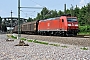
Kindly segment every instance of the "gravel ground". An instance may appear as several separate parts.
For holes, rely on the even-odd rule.
[[[55,46],[46,45],[34,43],[32,42],[26,42],[30,45],[28,46],[13,46],[19,43],[19,40],[15,40],[11,42],[12,41],[8,41],[8,43],[6,40],[7,38],[5,34],[1,34],[3,35],[0,35],[0,60],[90,60],[90,47],[86,47],[89,49],[87,50],[85,50],[79,49],[84,46],[69,45],[68,44],[61,44],[60,42],[60,46],[57,47]],[[67,47],[68,48],[62,47],[60,47],[66,45]]]

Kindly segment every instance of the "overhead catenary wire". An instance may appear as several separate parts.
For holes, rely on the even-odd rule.
[[[42,7],[46,7],[32,0],[29,0],[35,3],[36,4],[40,5]]]
[[[33,16],[35,15],[30,15],[26,13],[22,10],[19,11],[23,12],[26,16],[27,17]],[[26,11],[28,12],[32,12],[32,13],[36,11]]]
[[[40,5],[40,7],[19,7],[22,8],[26,8],[37,9],[41,9],[45,7],[45,6],[42,5],[32,0],[29,0],[35,3],[36,4]]]
[[[41,7],[19,7],[22,8],[33,9],[42,9],[46,7],[32,0],[29,1],[35,2],[34,3],[39,5]],[[42,13],[44,14],[44,12]],[[43,16],[44,19],[44,15]]]
[[[22,8],[28,8],[31,9],[29,8],[34,9],[41,9],[45,7],[19,7]]]
[[[20,11],[27,12],[37,12],[35,11],[30,11],[22,10]]]

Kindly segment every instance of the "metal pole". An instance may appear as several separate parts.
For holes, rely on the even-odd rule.
[[[73,11],[73,5],[71,3],[71,16],[74,16]]]
[[[43,11],[43,13],[43,21],[45,16],[44,13]]]
[[[11,9],[11,35],[12,33],[12,13],[13,13]]]
[[[66,14],[66,4],[64,4],[64,14]]]
[[[20,31],[20,0],[18,0],[18,40],[21,36]]]

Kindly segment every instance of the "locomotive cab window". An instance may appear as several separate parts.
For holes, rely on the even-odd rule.
[[[62,19],[62,22],[64,22],[64,19]]]
[[[77,19],[75,18],[67,18],[67,21],[70,22],[77,22]]]

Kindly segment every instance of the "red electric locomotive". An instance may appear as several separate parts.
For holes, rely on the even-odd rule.
[[[54,18],[47,19],[43,20],[40,20],[38,24],[38,33],[40,34],[53,35],[60,35],[67,36],[72,35],[76,36],[78,32],[79,26],[78,28],[78,24],[77,17],[73,17],[70,15],[62,15],[62,16]]]

